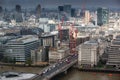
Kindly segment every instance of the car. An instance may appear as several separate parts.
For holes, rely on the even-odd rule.
[[[52,68],[51,67],[47,70],[51,70]]]
[[[57,66],[53,65],[53,68]]]
[[[44,72],[46,71],[42,72],[44,74],[47,72]]]
[[[67,58],[66,61],[69,65],[70,61],[69,58],[68,60]]]
[[[62,61],[59,62],[62,63]]]

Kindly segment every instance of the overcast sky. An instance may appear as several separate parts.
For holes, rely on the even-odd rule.
[[[51,8],[56,7],[59,5],[70,4],[73,6],[71,7],[78,7],[78,8],[84,5],[86,7],[84,8],[93,7],[101,7],[116,8],[120,8],[120,0],[0,0],[0,6],[3,6],[3,8],[14,8],[16,4],[20,4],[22,7],[23,8],[33,8],[37,6],[39,4],[41,4],[42,7],[47,7]]]

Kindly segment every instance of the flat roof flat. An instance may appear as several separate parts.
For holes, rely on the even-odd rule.
[[[30,73],[17,73],[20,75],[13,77],[7,77],[4,75],[0,75],[0,80],[20,80],[29,79],[35,76],[36,76],[36,74]],[[6,74],[12,73],[14,72],[6,72]],[[13,75],[14,75],[14,74],[13,73]]]

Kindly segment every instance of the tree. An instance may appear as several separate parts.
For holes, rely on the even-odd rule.
[[[2,62],[8,63],[8,57],[4,57],[2,60]]]
[[[12,60],[12,63],[15,64],[16,63],[16,59],[15,56]]]
[[[25,64],[28,64],[26,65],[31,66],[32,62],[31,58],[27,58]]]

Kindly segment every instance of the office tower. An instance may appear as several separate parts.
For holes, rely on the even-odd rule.
[[[97,10],[94,15],[95,19],[95,26],[97,26]]]
[[[15,7],[15,11],[16,11],[14,14],[14,18],[16,21],[17,22],[22,22],[23,20],[21,10],[22,12],[21,7],[20,5],[16,5]]]
[[[83,17],[81,18],[85,17],[85,13],[84,9],[81,9],[80,13],[80,17]]]
[[[71,17],[71,5],[64,5],[64,12],[66,12],[68,17]]]
[[[76,11],[73,7],[71,10],[71,17],[75,17],[76,15]]]
[[[41,4],[37,5],[36,10],[36,17],[39,18],[40,18],[41,12],[41,5],[39,5]]]
[[[63,11],[63,6],[58,6],[58,10],[59,12]]]
[[[0,14],[3,10],[3,9],[0,5]]]
[[[18,12],[21,12],[21,6],[20,5],[16,5],[15,9],[17,13]]]
[[[90,14],[89,10],[86,10],[85,13],[85,24],[87,25],[89,23],[90,19]]]
[[[77,9],[76,12],[76,16],[79,17],[80,17],[81,9]]]
[[[23,22],[22,13],[16,13],[15,12],[14,17],[17,23],[18,22]]]
[[[99,26],[104,25],[102,24],[107,24],[108,23],[109,15],[109,9],[105,8],[98,8],[97,11],[97,21]]]

